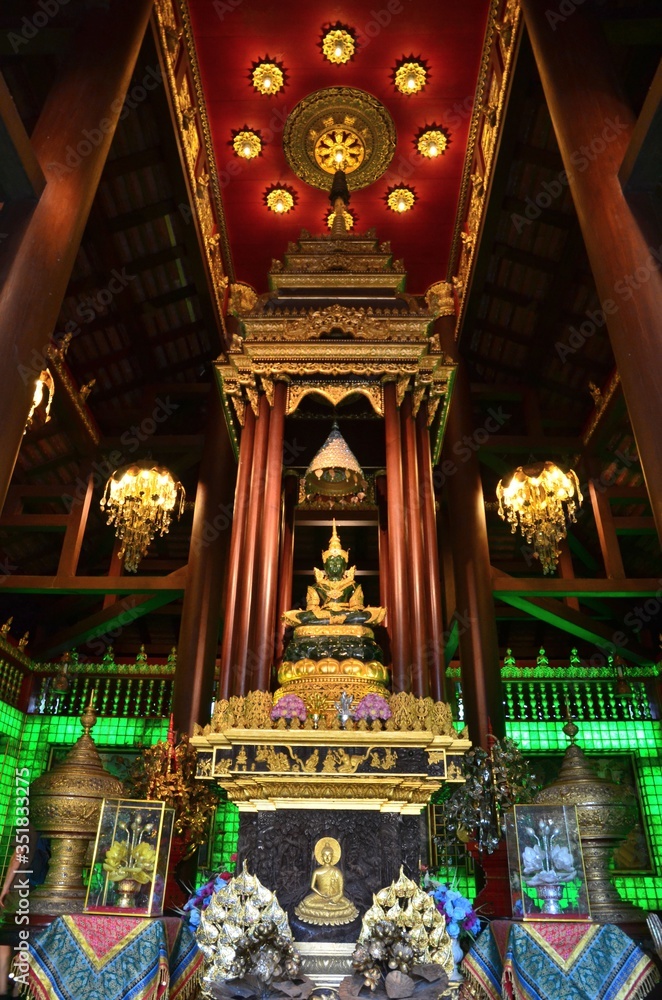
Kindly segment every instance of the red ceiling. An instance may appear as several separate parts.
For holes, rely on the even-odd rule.
[[[328,199],[324,192],[301,181],[288,167],[282,148],[282,128],[287,115],[304,96],[325,86],[354,86],[370,92],[385,104],[394,119],[399,139],[389,173],[371,185],[352,194],[351,206],[358,217],[358,232],[375,226],[379,238],[391,240],[395,256],[404,258],[410,292],[421,293],[435,280],[445,279],[489,2],[485,0],[368,0],[323,4],[315,0],[189,0],[193,27],[237,277],[264,292],[272,257],[282,257],[287,241],[296,239],[304,226],[313,234],[321,233]],[[322,25],[338,21],[351,26],[367,41],[348,64],[336,67],[323,58],[319,46]],[[391,73],[397,59],[411,55],[425,59],[429,68],[428,85],[419,95],[403,96],[393,88]],[[252,63],[267,56],[282,62],[287,72],[287,85],[275,96],[256,94],[248,78]],[[430,161],[416,154],[412,140],[419,127],[435,122],[449,129],[452,141],[444,156]],[[274,135],[257,160],[247,162],[236,158],[229,143],[232,131],[245,125]],[[284,217],[267,211],[262,197],[268,185],[285,182],[298,192],[296,209]],[[399,216],[385,208],[385,189],[397,181],[413,185],[419,199],[410,212]]]

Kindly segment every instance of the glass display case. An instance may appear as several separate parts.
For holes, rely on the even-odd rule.
[[[174,819],[174,810],[166,807],[163,802],[122,799],[103,799],[84,911],[88,913],[110,913],[139,916],[161,916],[163,909],[163,902]]]
[[[576,806],[527,804],[515,806],[504,813],[513,917],[523,919],[547,919],[578,920],[590,918],[589,902],[577,816]]]

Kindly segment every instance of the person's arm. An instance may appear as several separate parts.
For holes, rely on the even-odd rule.
[[[0,908],[4,908],[6,897],[11,890],[14,877],[21,863],[21,859],[16,849],[14,851],[10,861],[0,895]]]

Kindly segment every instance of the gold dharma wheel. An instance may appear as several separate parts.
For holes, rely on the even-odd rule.
[[[338,170],[342,170],[346,173],[350,173],[360,167],[364,159],[365,153],[365,146],[359,134],[347,124],[330,126],[316,139],[314,147],[314,154],[317,164],[328,173],[333,174]]]

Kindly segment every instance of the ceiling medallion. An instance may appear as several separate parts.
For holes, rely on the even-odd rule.
[[[338,170],[342,170],[347,174],[357,169],[363,161],[365,154],[365,147],[362,139],[349,124],[338,126],[334,124],[324,132],[316,139],[314,147],[314,154],[317,164],[325,171],[330,174],[334,174]]]
[[[347,175],[347,183],[350,190],[357,190],[374,182],[385,172],[395,152],[396,138],[395,126],[387,109],[373,96],[359,89],[344,87],[332,87],[312,93],[296,105],[286,122],[283,138],[284,151],[288,162],[294,173],[308,184],[325,190],[329,190],[329,176],[341,168]]]
[[[434,124],[420,129],[413,141],[418,152],[423,156],[427,158],[435,158],[444,154],[451,140],[448,130],[441,126]]]
[[[343,215],[345,223],[345,227],[347,231],[351,230],[355,224],[355,218],[351,210],[345,209]],[[335,218],[335,211],[332,209],[327,213],[325,221],[329,229],[332,229]]]
[[[356,37],[353,29],[338,22],[335,24],[323,29],[322,38],[320,44],[324,57],[330,62],[337,65],[346,63],[353,58],[356,48]]]
[[[277,214],[286,214],[294,208],[297,198],[297,194],[293,189],[286,185],[273,185],[264,192],[264,200],[266,205],[269,210]]]
[[[233,130],[231,144],[236,155],[244,159],[252,159],[260,155],[262,150],[262,141],[260,133],[252,130],[246,126],[241,130]]]
[[[387,191],[386,198],[387,205],[389,209],[397,213],[404,213],[412,209],[417,197],[414,190],[408,187],[401,186],[392,188]]]
[[[412,95],[421,91],[426,85],[428,81],[428,68],[426,62],[419,57],[409,56],[397,61],[392,74],[394,86],[403,94]]]
[[[286,74],[284,68],[280,62],[271,61],[267,55],[264,59],[252,64],[250,76],[253,87],[260,93],[266,95],[276,94],[284,87]]]

